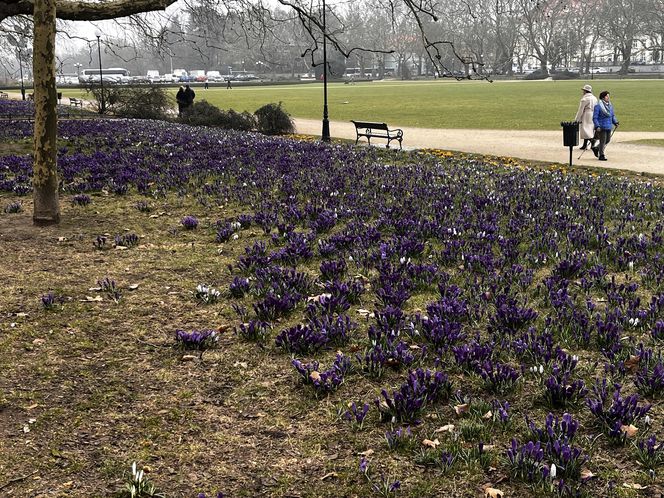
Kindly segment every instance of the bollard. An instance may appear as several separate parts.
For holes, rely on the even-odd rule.
[[[563,129],[563,145],[569,148],[570,157],[569,162],[570,167],[572,166],[573,152],[573,148],[578,145],[579,141],[579,123],[575,121],[573,122],[560,122]]]

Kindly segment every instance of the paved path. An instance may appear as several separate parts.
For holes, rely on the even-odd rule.
[[[562,131],[519,131],[497,130],[451,129],[437,129],[402,127],[404,134],[404,149],[432,148],[513,157],[531,160],[564,163],[569,163],[569,148],[562,146]],[[582,151],[574,148],[573,157],[573,164],[578,165],[613,168],[664,175],[664,147],[630,144],[624,142],[645,139],[664,139],[664,132],[624,132],[618,129],[606,150],[607,162],[599,162],[590,150],[586,151],[581,159],[577,159]],[[330,123],[331,137],[352,139],[356,138],[354,124],[334,121]],[[320,136],[322,125],[320,120],[295,119],[297,133]],[[377,139],[376,144],[385,144],[384,140]],[[389,123],[395,128],[400,127],[395,123]]]

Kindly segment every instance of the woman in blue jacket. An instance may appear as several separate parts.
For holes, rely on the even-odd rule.
[[[607,161],[604,153],[606,146],[610,141],[612,133],[613,125],[617,127],[619,123],[614,113],[614,109],[610,101],[610,95],[608,91],[601,91],[598,102],[594,109],[593,118],[593,123],[596,131],[599,136],[599,146],[592,147],[594,154],[601,161]]]

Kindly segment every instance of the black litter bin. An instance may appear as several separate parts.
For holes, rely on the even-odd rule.
[[[575,121],[576,122],[560,122],[563,129],[563,142],[564,146],[571,147],[577,146],[579,142],[579,123]]]
[[[57,92],[57,99],[59,103],[62,99],[62,95],[63,96],[62,92]]]
[[[575,122],[560,122],[563,129],[563,146],[569,147],[570,155],[569,165],[572,166],[573,148],[578,145],[579,141],[579,122],[573,121]]]

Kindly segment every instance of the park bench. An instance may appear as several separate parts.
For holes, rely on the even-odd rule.
[[[0,92],[0,99],[9,99],[9,97],[7,93],[5,92]]]
[[[83,101],[80,99],[74,97],[70,97],[69,99],[69,103],[71,107],[79,107],[81,110],[83,107]]]
[[[355,125],[357,137],[356,138],[356,145],[361,137],[366,137],[370,146],[370,138],[382,138],[387,139],[387,143],[386,147],[389,148],[391,140],[398,140],[401,149],[402,147],[403,131],[400,129],[389,130],[387,123],[366,122],[350,120]]]

